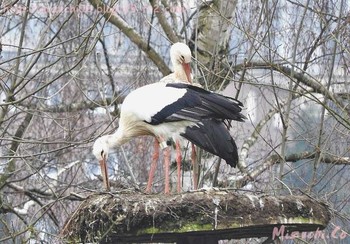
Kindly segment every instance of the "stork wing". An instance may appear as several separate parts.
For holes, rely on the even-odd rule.
[[[181,96],[171,103],[167,104],[158,112],[153,115],[149,123],[155,125],[165,122],[169,122],[183,120],[187,120],[196,122],[205,119],[232,120],[242,121],[245,117],[240,113],[242,109],[242,103],[236,99],[224,96],[213,92],[207,91],[199,87],[181,83],[170,83],[165,85],[166,87],[176,89],[182,90]]]

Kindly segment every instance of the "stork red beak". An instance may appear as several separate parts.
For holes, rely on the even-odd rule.
[[[108,177],[107,166],[106,159],[104,156],[103,159],[99,161],[101,169],[102,178],[103,178],[104,185],[107,191],[110,191],[110,186]]]
[[[192,84],[191,73],[190,63],[184,63],[182,64],[187,78],[187,81]]]

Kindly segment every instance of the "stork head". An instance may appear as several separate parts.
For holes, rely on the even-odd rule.
[[[170,53],[171,60],[174,67],[175,74],[176,73],[185,73],[188,82],[192,84],[191,73],[190,65],[191,59],[191,51],[187,45],[183,43],[177,42],[171,46]]]
[[[99,161],[101,169],[101,173],[103,178],[104,184],[107,190],[109,190],[110,189],[108,177],[107,166],[107,160],[110,147],[109,143],[108,142],[108,136],[102,136],[96,140],[93,146],[93,153],[97,160]]]
[[[103,136],[99,138],[95,141],[95,142],[93,146],[93,153],[96,158],[96,159],[100,161],[100,160],[107,159],[109,151],[108,139],[107,136]]]

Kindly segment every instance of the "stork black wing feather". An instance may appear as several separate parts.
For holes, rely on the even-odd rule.
[[[210,118],[222,120],[233,120],[242,121],[245,117],[240,113],[242,109],[242,103],[238,100],[205,90],[199,87],[181,83],[170,83],[165,86],[181,89],[187,89],[183,96],[173,103],[166,106],[160,111],[153,116],[152,116],[150,124],[156,125],[165,122],[170,122],[182,120],[197,121]]]
[[[201,103],[200,98],[193,93],[190,93],[186,92],[184,96],[180,98],[175,102],[164,107],[163,109],[153,116],[152,116],[150,124],[155,125],[165,122],[171,122],[175,121],[184,120],[183,116],[177,116],[177,113],[182,110],[188,108],[193,108],[200,105]]]
[[[211,119],[206,119],[196,125],[186,128],[185,132],[180,135],[196,145],[209,152],[213,154],[218,156],[226,161],[230,166],[235,167],[238,162],[238,155],[236,143],[230,134],[223,122],[217,120]]]

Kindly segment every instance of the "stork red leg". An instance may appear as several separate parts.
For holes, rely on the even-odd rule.
[[[146,193],[150,193],[153,183],[155,171],[157,166],[157,162],[159,158],[159,143],[156,139],[154,142],[154,151],[152,157],[152,161],[149,173],[149,175],[146,189]]]
[[[192,148],[191,154],[191,158],[193,169],[193,178],[194,190],[197,190],[198,188],[198,165],[196,151],[195,146],[192,142],[191,144]]]
[[[167,147],[163,149],[164,159],[164,163],[165,181],[165,194],[169,194],[170,192],[170,181],[169,177],[170,171],[170,149],[171,148]]]
[[[181,168],[182,158],[180,144],[178,140],[176,142],[176,154],[177,170],[177,192],[180,193],[181,191]]]

